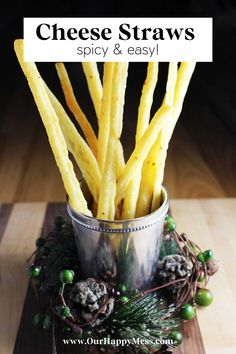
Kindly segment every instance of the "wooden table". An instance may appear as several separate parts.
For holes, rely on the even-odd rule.
[[[179,230],[187,233],[204,249],[210,248],[214,250],[216,257],[220,262],[220,270],[211,280],[210,287],[214,294],[214,302],[209,308],[198,310],[198,317],[186,332],[185,343],[177,352],[184,354],[231,354],[236,353],[236,284],[235,279],[236,249],[236,199],[207,199],[203,200],[171,200],[171,207]],[[1,268],[0,287],[0,354],[7,354],[41,354],[49,354],[49,338],[36,335],[34,330],[31,326],[31,319],[36,305],[32,300],[32,295],[29,289],[26,296],[28,281],[26,273],[26,260],[35,248],[35,241],[42,231],[46,233],[52,225],[53,217],[59,213],[65,213],[65,205],[61,204],[31,203],[18,203],[12,205],[6,204],[0,205],[0,264]],[[72,353],[66,349],[66,353]]]

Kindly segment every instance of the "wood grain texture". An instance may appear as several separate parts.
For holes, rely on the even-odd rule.
[[[0,312],[0,337],[1,353],[8,354],[12,353],[17,332],[21,313],[26,291],[28,280],[26,272],[26,260],[33,251],[35,247],[35,240],[38,236],[42,227],[45,210],[45,203],[37,203],[33,204],[18,204],[14,205],[2,238],[0,250],[0,269],[1,273],[0,284],[0,303],[2,304]]]
[[[52,344],[51,336],[51,332],[45,332],[43,338],[41,333],[36,329],[32,326],[32,318],[35,313],[41,312],[40,306],[36,298],[32,288],[29,284],[25,300],[20,323],[16,340],[14,348],[14,354],[27,353],[33,353],[38,354],[42,353],[47,354],[51,354]],[[66,216],[66,209],[65,204],[56,204],[50,203],[47,207],[44,220],[42,222],[41,236],[43,237],[47,235],[49,231],[53,228],[53,223],[55,215],[61,215]],[[32,336],[29,336],[29,333],[32,333]]]
[[[12,100],[2,115],[0,129],[0,181],[1,185],[0,194],[0,200],[6,203],[10,202],[45,201],[52,200],[59,201],[64,200],[65,193],[59,172],[56,165],[41,121],[31,95],[27,92],[19,90],[12,95]]]
[[[0,243],[2,238],[6,227],[8,222],[9,217],[11,213],[13,205],[11,204],[2,204],[0,207]]]
[[[178,347],[175,354],[189,354],[189,353],[193,354],[197,353],[198,354],[206,354],[205,344],[203,340],[197,317],[194,318],[194,319],[188,322],[183,323],[181,331],[182,331],[184,337],[184,341],[182,345]]]
[[[220,269],[216,276],[212,278],[209,286],[214,294],[214,303],[207,309],[200,309],[198,312],[199,324],[207,354],[230,354],[236,353],[236,327],[235,323],[236,313],[236,289],[234,272],[234,268],[236,259],[235,242],[236,199],[213,199],[211,200],[200,200],[190,201],[186,200],[172,201],[171,206],[177,222],[177,228],[186,232],[196,242],[204,249],[211,249],[215,251],[215,256],[219,261]]]
[[[225,189],[220,183],[218,179],[218,175],[213,173],[210,164],[206,162],[199,150],[199,144],[194,140],[190,134],[181,123],[177,128],[172,142],[171,143],[165,170],[165,178],[164,183],[167,188],[171,198],[201,198],[226,196],[227,193]]]
[[[35,313],[41,312],[40,306],[36,298],[32,288],[29,283],[27,292],[24,303],[22,314],[14,347],[13,354],[32,354],[30,353],[39,354],[52,354],[52,339],[50,331],[46,332],[41,332],[36,329],[32,326],[32,318]],[[61,215],[67,217],[66,207],[64,203],[50,203],[47,207],[45,217],[43,222],[43,226],[41,234],[42,237],[46,236],[53,227],[53,223],[55,215]],[[58,354],[78,354],[78,347],[74,345],[65,346],[62,342],[61,336],[57,336],[57,340],[56,342]],[[79,346],[79,353],[83,354],[84,352],[83,348]],[[31,334],[29,337],[29,332]]]
[[[171,206],[176,221],[178,230],[187,232],[194,241],[198,243],[203,249],[212,248],[220,264],[220,271],[213,277],[209,286],[214,294],[214,303],[207,309],[199,309],[198,318],[183,326],[185,338],[184,344],[175,352],[179,354],[236,354],[236,340],[235,336],[236,330],[235,320],[236,316],[236,288],[234,280],[234,270],[236,259],[236,253],[234,245],[235,237],[236,199],[205,199],[201,200],[171,200]],[[43,336],[31,327],[31,317],[38,309],[38,304],[33,295],[31,289],[28,290],[18,332],[17,338],[15,342],[18,325],[28,281],[25,271],[25,261],[34,248],[34,240],[41,232],[45,235],[52,226],[54,215],[66,213],[65,204],[49,204],[44,218],[46,207],[44,203],[14,204],[7,222],[2,240],[0,252],[1,276],[0,306],[1,318],[6,319],[0,323],[0,337],[1,349],[4,354],[11,354],[15,343],[14,354],[50,354],[51,346],[50,336]],[[72,346],[62,346],[59,339],[59,354],[74,354],[79,349]],[[5,210],[1,206],[0,213],[0,219],[2,216],[1,211]]]

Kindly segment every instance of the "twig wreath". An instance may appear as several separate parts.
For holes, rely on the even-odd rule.
[[[210,277],[217,271],[218,265],[211,250],[202,251],[199,247],[184,234],[179,234],[176,230],[176,226],[172,217],[168,215],[165,221],[165,228],[156,275],[156,285],[153,289],[137,290],[129,290],[126,284],[108,284],[102,279],[89,278],[81,280],[75,243],[75,237],[72,224],[60,216],[56,217],[53,230],[44,238],[39,238],[36,242],[37,250],[34,264],[30,265],[28,272],[37,298],[41,305],[42,311],[33,316],[33,325],[38,328],[52,331],[53,354],[57,353],[56,346],[56,333],[61,333],[65,337],[84,340],[84,343],[89,343],[88,338],[92,339],[93,346],[86,345],[90,353],[97,342],[96,352],[101,351],[115,353],[120,351],[116,343],[127,343],[120,341],[130,339],[128,346],[122,348],[123,352],[132,353],[147,353],[160,351],[162,353],[173,353],[176,347],[182,343],[183,336],[179,329],[181,320],[188,321],[196,316],[196,306],[209,306],[213,300],[213,295],[206,287]]]

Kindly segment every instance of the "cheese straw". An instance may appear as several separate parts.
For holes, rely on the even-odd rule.
[[[103,86],[103,93],[101,110],[99,126],[98,143],[98,149],[97,158],[98,162],[101,172],[102,172],[104,168],[107,149],[109,137],[110,125],[110,119],[111,101],[112,83],[113,77],[114,63],[104,63]]]
[[[77,120],[84,134],[86,141],[82,137],[59,101],[40,76],[35,63],[23,61],[24,40],[15,40],[14,45],[16,54],[22,69],[26,77],[46,130],[55,159],[61,174],[66,191],[69,197],[71,207],[78,212],[92,216],[82,192],[69,156],[70,151],[81,171],[92,197],[91,208],[93,215],[102,220],[131,219],[144,216],[160,207],[162,200],[162,186],[168,146],[181,110],[188,86],[196,64],[184,62],[178,66],[177,62],[169,63],[165,94],[162,104],[150,121],[150,117],[154,94],[158,78],[158,63],[148,63],[147,68],[146,78],[143,86],[138,111],[137,123],[135,139],[135,148],[125,164],[123,148],[120,140],[123,127],[123,116],[128,69],[128,63],[106,62],[103,66],[103,82],[101,82],[97,63],[88,62],[82,63],[83,69],[98,121],[98,138],[90,123],[77,102],[69,76],[63,63],[57,63],[56,67],[67,105]]]
[[[87,144],[78,132],[62,106],[55,96],[45,84],[46,91],[53,107],[59,119],[59,123],[63,133],[67,146],[68,150],[72,153],[80,169],[90,191],[95,201],[98,202],[99,189],[101,182],[101,174],[95,157]]]
[[[140,185],[139,195],[137,203],[136,213],[136,217],[140,217],[145,215],[150,212],[155,182],[158,173],[161,168],[162,160],[158,158],[162,149],[163,141],[163,137],[168,124],[171,124],[169,119],[167,124],[165,124],[161,130],[156,140],[144,162],[142,169],[142,177]],[[171,107],[173,106],[173,101],[178,68],[177,63],[170,63],[169,66],[165,97],[164,100],[165,104]]]
[[[83,62],[82,65],[86,78],[90,94],[98,120],[99,122],[100,117],[102,101],[103,91],[102,84],[100,78],[99,72],[98,71],[97,64],[92,62]]]
[[[58,63],[54,66],[56,66],[57,73],[60,80],[61,85],[65,98],[68,107],[73,114],[80,126],[89,145],[95,156],[97,155],[97,139],[92,127],[78,103],[75,97],[72,85],[71,84],[68,74],[65,67],[63,63]]]
[[[172,114],[171,118],[170,123],[163,135],[163,139],[161,143],[161,148],[159,151],[159,156],[157,156],[158,161],[160,161],[160,165],[157,171],[153,195],[152,206],[152,210],[156,210],[159,207],[161,199],[161,186],[163,182],[164,174],[165,162],[170,139],[173,133],[173,131],[182,109],[183,103],[190,81],[195,68],[196,64],[195,62],[182,62],[179,69],[174,93]]]
[[[148,66],[146,79],[143,85],[142,93],[139,106],[138,113],[137,125],[136,134],[136,143],[140,140],[148,126],[150,118],[150,114],[153,100],[153,96],[157,82],[158,76],[158,63],[149,63]],[[135,217],[137,200],[138,198],[140,184],[141,178],[141,170],[137,172],[134,179],[130,183],[127,189],[126,194],[124,200],[122,211],[122,219],[130,219]]]
[[[139,170],[141,170],[143,162],[145,159],[151,147],[154,143],[156,139],[166,120],[170,115],[170,106],[163,104],[159,110],[157,111],[143,136],[137,144],[134,150],[126,164],[123,172],[119,178],[117,183],[116,202],[117,206],[125,196],[126,191],[129,184]]]
[[[94,63],[82,63],[83,67],[87,80],[91,96],[96,112],[100,110],[100,114],[97,113],[99,122],[98,147],[97,158],[98,162],[101,172],[103,172],[107,150],[108,142],[109,138],[110,122],[111,95],[114,63],[104,63],[103,86],[102,85],[100,79],[99,73],[97,67]],[[117,175],[119,176],[123,170],[125,165],[123,148],[119,139],[116,145],[116,161]],[[123,113],[123,107],[120,107],[121,111],[121,116]]]
[[[111,98],[112,105],[110,109],[110,119],[109,140],[105,163],[105,164],[102,176],[102,188],[100,189],[100,193],[98,207],[97,218],[100,219],[114,220],[115,214],[115,205],[116,183],[116,152],[115,150],[121,134],[122,130],[123,111],[128,65],[127,63],[115,63],[114,66],[113,76]]]

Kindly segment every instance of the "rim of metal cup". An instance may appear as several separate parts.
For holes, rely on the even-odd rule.
[[[132,219],[122,220],[113,220],[115,221],[107,220],[103,220],[80,213],[76,212],[69,204],[69,199],[67,195],[67,209],[68,213],[75,223],[76,223],[83,227],[94,231],[108,233],[125,233],[138,231],[146,229],[150,227],[159,221],[163,216],[167,214],[169,207],[169,203],[167,190],[162,185],[162,196],[163,200],[162,204],[158,209],[151,213],[142,217]]]

